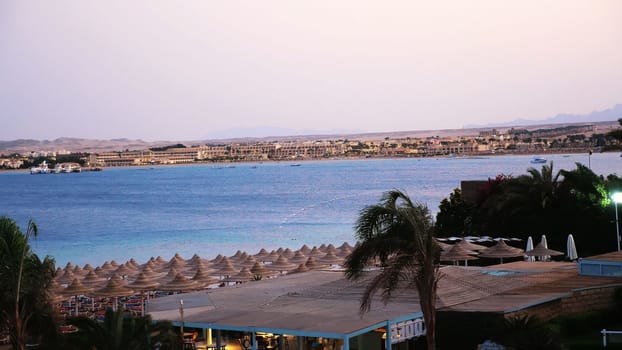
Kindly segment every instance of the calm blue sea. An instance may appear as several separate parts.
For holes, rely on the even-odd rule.
[[[97,265],[112,259],[123,262],[134,256],[140,263],[158,254],[168,260],[177,252],[187,259],[195,253],[210,259],[220,253],[230,255],[239,249],[255,254],[262,247],[269,250],[281,247],[299,248],[303,243],[310,246],[329,243],[353,242],[353,224],[359,211],[366,205],[377,202],[383,192],[392,189],[403,189],[415,200],[426,204],[436,214],[439,202],[464,180],[486,179],[501,174],[523,175],[530,166],[541,167],[529,163],[531,156],[495,156],[478,158],[447,158],[319,161],[301,163],[298,167],[286,162],[244,163],[229,167],[218,165],[200,165],[146,168],[108,168],[101,172],[87,172],[70,174],[31,175],[27,173],[0,173],[0,216],[12,217],[24,228],[31,217],[39,226],[39,237],[31,243],[38,255],[52,255],[60,267],[68,263]],[[622,173],[622,159],[617,152],[591,155],[591,168],[598,174]],[[547,155],[547,159],[553,161],[555,169],[574,169],[574,162],[589,163],[587,154]]]

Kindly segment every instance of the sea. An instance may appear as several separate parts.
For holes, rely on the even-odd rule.
[[[100,172],[31,175],[27,172],[0,172],[0,216],[12,217],[24,231],[30,219],[38,225],[38,235],[29,242],[40,257],[50,255],[61,268],[68,262],[80,265],[88,263],[95,266],[111,260],[122,263],[132,258],[141,263],[159,255],[168,261],[176,252],[186,259],[194,254],[211,259],[219,254],[232,255],[239,249],[253,255],[263,248],[269,251],[280,247],[297,249],[304,245],[355,243],[353,227],[359,213],[365,206],[377,203],[385,191],[395,189],[404,190],[414,201],[428,205],[433,214],[437,213],[440,201],[461,185],[460,180],[485,180],[500,174],[518,176],[526,173],[529,167],[541,168],[542,164],[530,164],[531,155],[496,155],[484,157],[412,158],[400,159],[350,159],[292,162],[271,162],[115,168],[107,168]],[[545,155],[556,171],[560,169],[573,170],[577,162],[587,165],[597,174],[622,174],[622,159],[618,153],[596,153],[591,156],[587,154]]]

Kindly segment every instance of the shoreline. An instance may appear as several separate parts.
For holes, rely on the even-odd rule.
[[[515,152],[492,152],[470,153],[451,155],[417,156],[373,156],[369,157],[359,156],[349,156],[325,158],[304,158],[271,160],[243,160],[221,161],[197,161],[190,163],[162,164],[149,164],[97,167],[103,171],[107,169],[121,169],[144,168],[166,167],[187,166],[222,165],[249,164],[274,163],[300,163],[316,161],[366,160],[380,160],[419,159],[461,159],[504,156],[522,156],[529,155],[533,156],[550,155],[563,155],[588,154],[591,149],[583,150],[570,150],[566,151],[560,150],[542,150],[542,152]],[[0,173],[29,173],[31,168],[23,169],[0,169]],[[592,153],[611,153],[622,152],[619,150],[610,150],[594,152]],[[90,172],[95,170],[82,170],[85,172]]]

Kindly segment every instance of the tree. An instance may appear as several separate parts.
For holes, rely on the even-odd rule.
[[[51,296],[48,288],[54,276],[54,260],[47,256],[42,262],[37,255],[32,252],[28,242],[30,237],[36,237],[38,233],[37,227],[33,220],[29,222],[26,233],[22,232],[14,220],[6,217],[0,217],[0,324],[8,328],[11,342],[13,349],[24,350],[29,339],[34,342],[47,344],[49,346],[54,343],[53,339],[56,334],[55,312],[51,302]]]
[[[429,350],[434,350],[436,346],[435,330],[437,285],[439,278],[439,262],[440,248],[435,238],[433,220],[427,207],[420,204],[414,204],[406,194],[397,190],[385,192],[378,204],[367,206],[360,213],[355,226],[355,235],[359,243],[344,262],[346,279],[357,280],[366,275],[365,267],[377,259],[382,267],[379,273],[372,278],[364,293],[360,308],[362,313],[369,311],[373,297],[380,289],[383,302],[388,302],[395,290],[402,287],[415,287],[419,295],[420,304],[426,326],[426,339]]]
[[[66,347],[72,349],[123,350],[150,350],[159,342],[159,349],[173,349],[176,345],[176,336],[173,332],[171,322],[158,322],[154,323],[149,315],[137,317],[124,317],[124,310],[113,311],[107,308],[103,322],[84,317],[71,318],[67,321],[79,329],[77,333],[68,335]]]
[[[472,233],[472,217],[474,213],[475,205],[465,201],[461,190],[457,188],[449,195],[449,199],[445,198],[442,200],[439,206],[439,212],[436,217],[435,230],[436,234],[440,237],[460,235],[467,235]]]

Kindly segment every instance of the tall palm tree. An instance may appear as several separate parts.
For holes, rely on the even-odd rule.
[[[385,304],[391,298],[392,292],[401,287],[415,287],[419,295],[420,304],[426,326],[426,339],[429,350],[434,350],[436,346],[435,334],[437,285],[439,278],[439,259],[440,249],[435,239],[433,220],[427,207],[420,204],[414,204],[406,194],[396,189],[384,193],[379,203],[365,207],[361,212],[355,226],[355,235],[359,243],[345,261],[346,277],[352,280],[357,280],[365,275],[365,269],[371,262],[378,260],[383,268],[371,281],[365,290],[361,304],[361,313],[369,311],[373,297],[379,290]]]
[[[41,342],[50,329],[55,329],[55,316],[48,287],[54,275],[54,260],[47,256],[43,261],[33,253],[29,245],[29,238],[37,236],[37,227],[33,220],[29,222],[26,233],[22,232],[14,220],[6,217],[0,217],[0,325],[8,327],[13,349],[25,350],[28,337],[37,342]]]

